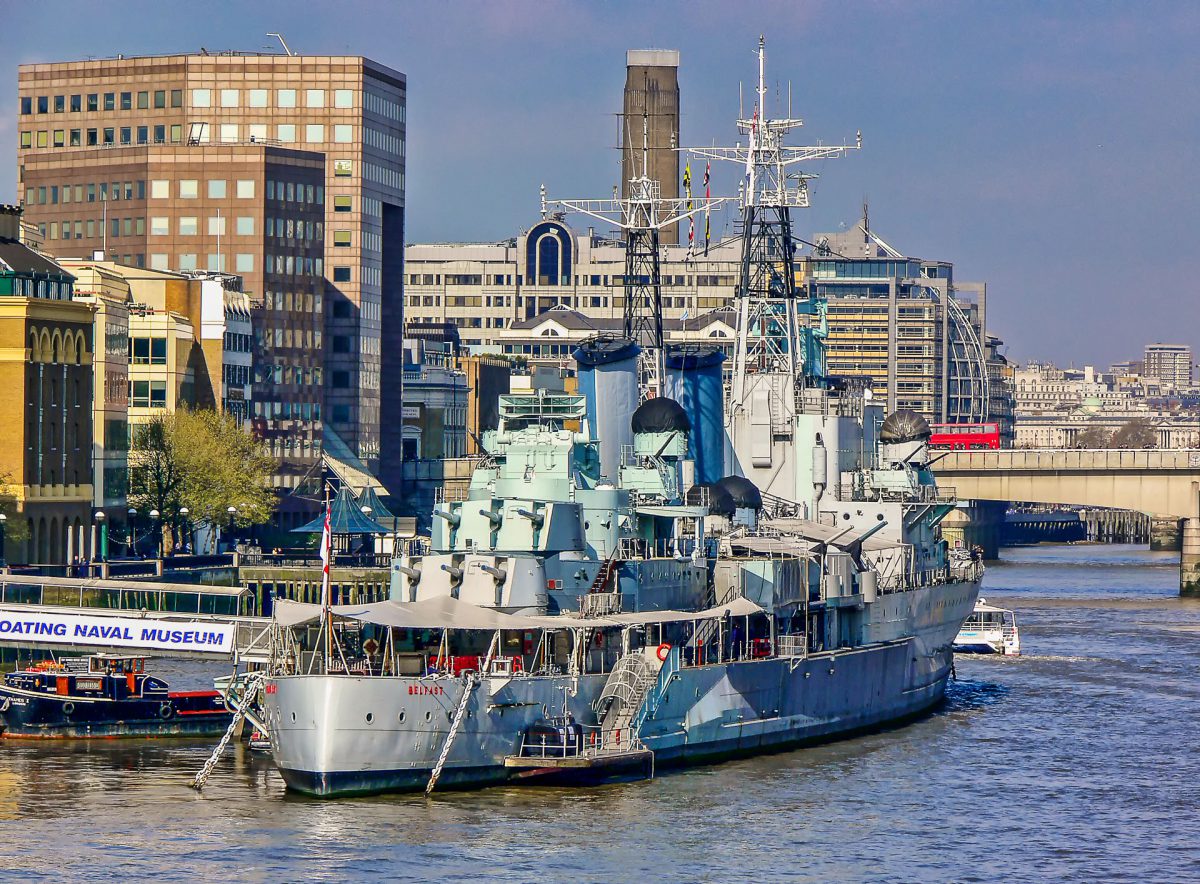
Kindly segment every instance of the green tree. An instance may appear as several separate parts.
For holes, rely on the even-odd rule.
[[[1157,434],[1154,426],[1149,420],[1142,418],[1135,418],[1125,423],[1114,432],[1109,447],[1116,449],[1151,449],[1157,447]]]
[[[1099,425],[1091,425],[1082,431],[1076,438],[1074,447],[1081,449],[1101,449],[1111,447],[1112,434],[1105,428]]]
[[[5,473],[0,473],[0,511],[6,518],[4,525],[4,553],[6,561],[11,560],[18,544],[24,543],[28,538],[28,530],[25,518],[20,517],[19,511],[19,503],[11,474]]]
[[[261,442],[242,429],[230,415],[210,410],[180,410],[172,414],[163,414],[136,428],[130,458],[130,503],[141,511],[158,510],[173,549],[186,523],[202,527],[233,528],[267,523],[276,500],[268,481],[276,465]],[[179,511],[185,506],[188,510],[186,521]],[[232,519],[228,513],[230,506],[237,511]]]

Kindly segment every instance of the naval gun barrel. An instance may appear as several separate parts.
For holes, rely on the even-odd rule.
[[[489,509],[480,509],[479,514],[489,519],[492,524],[497,526],[501,524],[503,518],[503,514]]]
[[[516,513],[521,516],[530,520],[535,527],[539,527],[544,523],[544,518],[542,515],[522,508],[516,510]]]
[[[434,510],[434,515],[445,520],[453,527],[458,527],[461,521],[461,517],[454,513],[442,510]]]
[[[402,565],[395,566],[395,570],[405,575],[413,582],[419,582],[421,577],[421,570]]]
[[[503,582],[507,577],[507,572],[505,569],[484,564],[480,566],[482,570],[491,575],[499,582]]]
[[[461,581],[463,577],[463,570],[460,568],[449,564],[443,563],[440,568],[450,574],[451,578],[457,581]]]

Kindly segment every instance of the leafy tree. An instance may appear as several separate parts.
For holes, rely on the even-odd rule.
[[[6,559],[10,559],[18,544],[25,542],[28,538],[26,519],[19,517],[17,496],[12,490],[14,483],[11,474],[0,472],[0,513],[5,514],[6,520],[4,527],[5,553]]]
[[[210,410],[180,410],[174,413],[158,416],[135,430],[130,459],[130,504],[143,511],[157,508],[173,549],[186,522],[179,512],[185,505],[188,510],[186,521],[194,525],[230,528],[267,523],[276,500],[268,481],[276,465],[262,442],[243,430],[229,414]],[[231,506],[237,510],[232,519],[227,512]]]
[[[1076,438],[1075,447],[1081,449],[1101,449],[1111,447],[1112,434],[1105,428],[1099,425],[1092,425],[1083,430]]]
[[[1151,449],[1157,447],[1157,434],[1153,424],[1149,420],[1142,418],[1135,418],[1124,424],[1116,430],[1112,437],[1109,447],[1117,449]]]

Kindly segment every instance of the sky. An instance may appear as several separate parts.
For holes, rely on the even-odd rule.
[[[403,2],[110,3],[0,0],[0,157],[13,157],[12,174],[0,176],[0,203],[16,198],[17,65],[103,56],[278,47],[266,33],[280,31],[297,54],[362,54],[408,75],[407,241],[497,241],[514,235],[538,220],[540,184],[560,197],[608,197],[619,177],[617,124],[627,48],[679,49],[683,144],[734,143],[740,83],[750,95],[758,36],[765,35],[772,116],[783,116],[790,83],[793,113],[806,121],[791,143],[841,142],[863,131],[863,151],[817,164],[811,207],[793,220],[801,237],[855,223],[866,198],[874,230],[907,255],[955,262],[955,277],[988,285],[988,331],[1004,339],[1009,359],[1099,365],[1139,357],[1147,342],[1189,343],[1200,352],[1195,230],[1200,226],[1200,4],[1181,2],[885,2],[801,0],[661,2],[518,0]],[[714,194],[737,192],[735,173],[714,172]]]

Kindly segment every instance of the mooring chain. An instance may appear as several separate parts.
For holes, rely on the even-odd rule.
[[[211,755],[195,778],[192,785],[197,791],[202,790],[206,782],[223,754],[238,726],[245,718],[246,714],[266,676],[266,672],[260,672],[252,675],[245,680],[241,704],[236,705],[234,715],[225,733]]]

